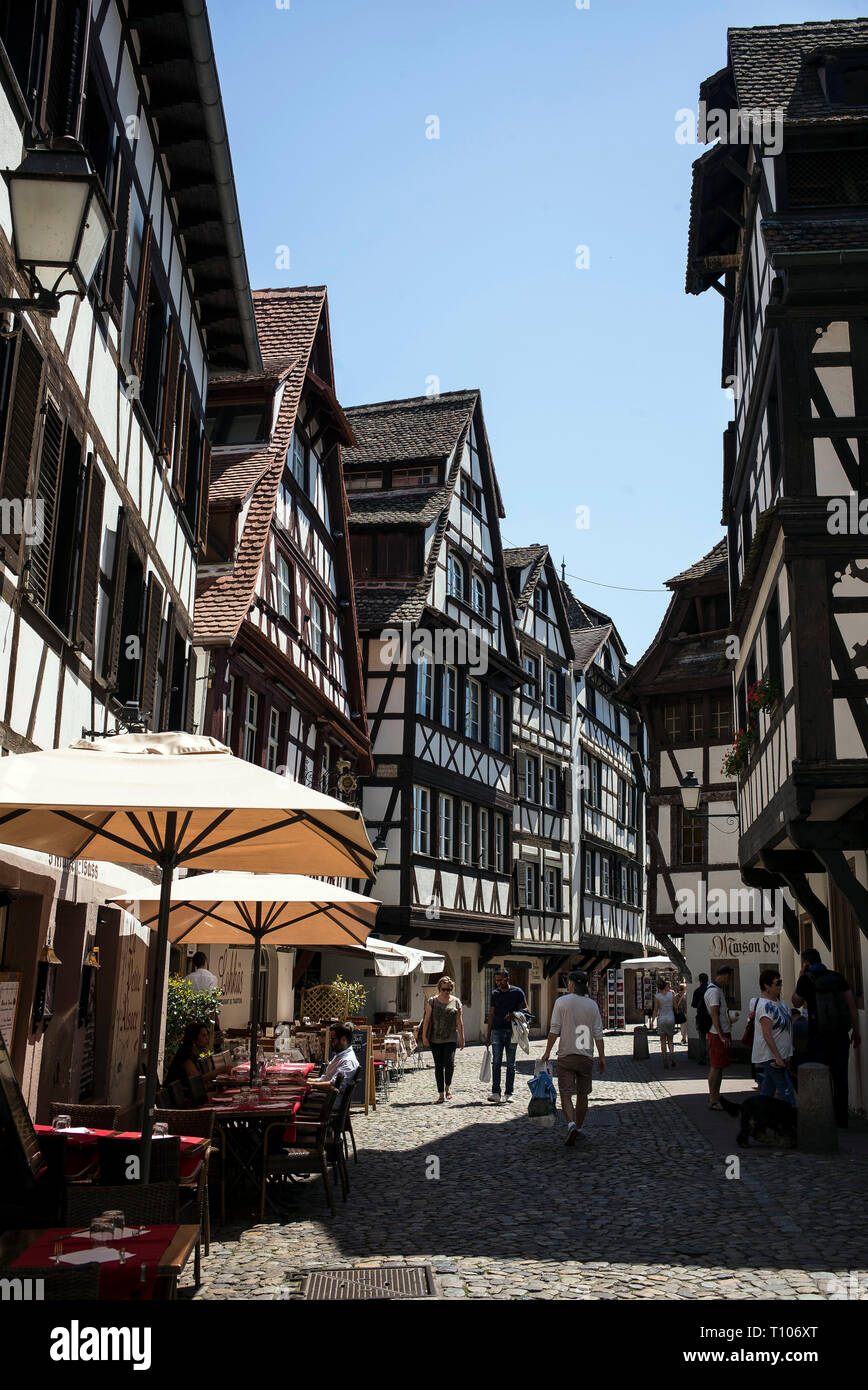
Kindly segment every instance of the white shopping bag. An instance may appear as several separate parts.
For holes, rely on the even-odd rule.
[[[491,1078],[491,1059],[490,1048],[486,1047],[484,1056],[480,1067],[479,1078],[481,1082],[488,1082]]]
[[[541,1058],[536,1058],[534,1065],[534,1071],[533,1075],[537,1076],[541,1071],[545,1071],[551,1074],[551,1069],[548,1062],[544,1062]]]

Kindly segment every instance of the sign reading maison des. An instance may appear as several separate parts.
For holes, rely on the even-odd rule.
[[[713,957],[729,958],[750,954],[766,956],[770,954],[770,946],[768,940],[763,936],[752,936],[748,935],[736,936],[729,934],[717,934],[711,937],[711,953]]]

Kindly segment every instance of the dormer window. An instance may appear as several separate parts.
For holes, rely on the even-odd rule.
[[[820,81],[829,104],[834,106],[853,107],[868,106],[868,47],[847,49],[837,53],[829,53],[822,56],[819,68]]]
[[[212,406],[207,412],[206,420],[209,438],[213,447],[252,444],[267,439],[270,412],[267,406],[261,405],[235,405]]]
[[[392,488],[396,490],[407,490],[432,486],[436,485],[438,481],[438,469],[434,464],[409,468],[392,469]]]
[[[383,482],[383,475],[381,471],[362,471],[345,473],[345,484],[347,492],[354,492],[377,491],[382,490]]]

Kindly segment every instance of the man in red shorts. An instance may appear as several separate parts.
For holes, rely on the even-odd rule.
[[[715,975],[714,981],[705,992],[705,1004],[712,1021],[708,1037],[710,1067],[708,1079],[709,1093],[709,1109],[722,1111],[719,1097],[723,1071],[730,1065],[732,1048],[731,1029],[727,998],[727,991],[733,972],[731,967],[721,966]]]

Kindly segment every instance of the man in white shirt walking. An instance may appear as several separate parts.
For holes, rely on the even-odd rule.
[[[704,1001],[712,1021],[708,1039],[710,1068],[708,1080],[710,1109],[719,1111],[723,1109],[720,1103],[720,1090],[723,1072],[731,1064],[732,1050],[731,1025],[729,1017],[727,995],[733,972],[730,966],[721,966],[715,974],[714,983],[706,990]]]
[[[568,977],[568,993],[558,998],[553,1007],[546,1046],[542,1059],[546,1063],[558,1038],[557,1077],[561,1102],[568,1125],[565,1145],[572,1146],[587,1139],[580,1132],[587,1112],[592,1086],[593,1042],[597,1047],[599,1075],[605,1071],[605,1060],[602,1021],[597,1004],[587,997],[587,973],[573,970]],[[573,1092],[577,1092],[575,1108],[572,1099]]]

